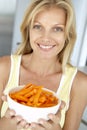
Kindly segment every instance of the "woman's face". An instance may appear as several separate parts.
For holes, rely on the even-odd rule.
[[[35,18],[33,26],[30,30],[30,43],[33,50],[33,52],[34,54],[44,58],[52,58],[57,56],[59,52],[63,49],[65,42],[65,29],[66,19],[66,15],[64,10],[59,8],[50,8],[52,9],[45,10],[37,14]]]

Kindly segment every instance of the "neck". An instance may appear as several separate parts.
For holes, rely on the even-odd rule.
[[[61,68],[61,67],[60,63],[59,63],[57,58],[52,58],[54,59],[51,58],[47,59],[49,58],[45,59],[47,58],[43,59],[39,57],[37,57],[33,55],[31,55],[30,64],[29,62],[29,67],[30,71],[31,71],[40,76],[45,76],[50,75],[55,73],[60,72]]]

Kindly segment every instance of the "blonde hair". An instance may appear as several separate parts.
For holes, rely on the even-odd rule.
[[[22,41],[16,53],[16,54],[20,55],[18,54],[27,54],[32,53],[33,50],[32,49],[30,45],[29,28],[31,27],[36,15],[42,10],[47,8],[47,9],[51,7],[55,7],[64,9],[66,13],[67,18],[66,19],[66,30],[65,28],[66,32],[65,31],[66,35],[65,45],[62,51],[58,54],[58,58],[63,67],[63,69],[67,62],[68,63],[69,63],[70,57],[71,54],[73,49],[76,38],[75,21],[75,16],[72,4],[70,0],[33,0],[32,2],[27,9],[25,13],[23,21],[21,25],[21,27]]]

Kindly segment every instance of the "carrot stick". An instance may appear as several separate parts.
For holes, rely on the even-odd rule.
[[[10,97],[17,102],[18,102],[25,105],[35,107],[47,107],[56,106],[54,105],[58,104],[58,98],[53,95],[53,93],[46,90],[44,90],[42,86],[37,86],[33,84],[26,84],[28,85],[24,85],[26,86],[20,90],[16,92],[13,92],[9,94]]]
[[[11,98],[14,99],[21,101],[23,101],[27,102],[29,100],[23,96],[17,94],[13,94],[11,95],[10,93]]]

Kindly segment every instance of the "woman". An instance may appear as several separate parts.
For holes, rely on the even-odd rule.
[[[74,13],[71,1],[67,0],[34,0],[31,4],[26,11],[21,27],[22,38],[22,42],[15,55],[8,56],[0,58],[0,72],[2,76],[0,78],[0,94],[2,97],[3,91],[5,95],[8,90],[14,86],[22,85],[29,83],[33,83],[37,85],[41,85],[56,92],[60,98],[60,99],[64,101],[66,105],[61,111],[61,116],[59,112],[55,115],[49,113],[49,122],[43,119],[39,119],[39,124],[33,123],[29,124],[23,120],[21,116],[15,116],[15,111],[7,109],[7,104],[2,102],[2,100],[0,100],[1,115],[0,126],[5,130],[11,129],[11,128],[15,130],[21,128],[25,129],[26,128],[33,130],[54,130],[52,129],[59,130],[78,130],[82,115],[85,108],[87,104],[87,75],[86,75],[79,71],[76,70],[78,69],[70,64],[70,56],[76,39],[75,24],[75,20]]]

